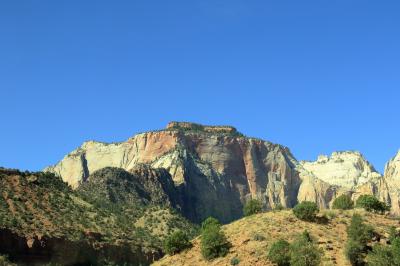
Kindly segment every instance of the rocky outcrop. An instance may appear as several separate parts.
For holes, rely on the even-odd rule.
[[[385,169],[384,178],[378,187],[379,194],[380,198],[391,205],[392,211],[396,214],[400,215],[400,151],[386,164]]]
[[[329,184],[350,189],[364,184],[373,179],[380,178],[381,176],[367,160],[358,152],[344,151],[346,152],[335,152],[330,156],[320,155],[317,161],[313,162],[304,161],[300,162],[303,168],[319,179]]]
[[[84,143],[81,147],[67,155],[61,162],[45,170],[55,173],[75,188],[86,181],[90,174],[105,167],[118,167],[130,171],[135,171],[139,165],[147,165],[152,168],[163,168],[168,172],[172,179],[184,204],[182,208],[184,215],[194,221],[200,221],[209,216],[214,216],[225,222],[238,218],[242,215],[243,203],[250,198],[258,198],[263,202],[266,208],[271,208],[278,204],[289,207],[294,205],[297,201],[297,195],[300,181],[296,166],[297,162],[288,149],[279,145],[257,139],[243,137],[241,134],[231,134],[234,129],[224,130],[210,131],[211,127],[197,126],[189,125],[191,130],[181,130],[187,124],[170,124],[167,130],[139,134],[124,142],[113,144],[108,144],[91,141]]]
[[[345,151],[341,152],[333,152],[330,156],[322,155],[315,161],[301,161],[298,169],[303,181],[301,185],[298,197],[298,201],[309,200],[314,201],[318,203],[320,207],[327,208],[331,206],[335,198],[343,194],[351,195],[354,201],[361,195],[366,194],[372,194],[387,201],[383,194],[382,189],[387,185],[381,174],[377,172],[374,168],[364,157],[360,152],[354,151]]]
[[[262,201],[265,209],[273,208],[278,204],[288,208],[300,201],[309,200],[317,202],[322,208],[329,207],[337,196],[345,193],[351,195],[355,199],[362,194],[373,194],[391,204],[394,211],[399,210],[399,201],[400,195],[397,191],[399,175],[399,155],[389,163],[384,177],[358,152],[335,152],[330,156],[320,156],[316,162],[298,162],[286,147],[258,139],[245,137],[232,126],[206,126],[185,122],[170,122],[165,130],[144,133],[136,135],[124,142],[111,144],[89,141],[66,156],[60,162],[46,170],[55,173],[75,188],[86,181],[90,174],[105,167],[118,167],[140,176],[153,176],[153,179],[145,179],[140,182],[152,186],[153,181],[160,185],[161,180],[173,179],[173,184],[163,184],[161,188],[175,192],[166,194],[173,196],[183,214],[191,220],[197,222],[209,216],[214,216],[226,223],[241,216],[243,205],[249,198],[256,198]]]
[[[128,172],[121,168],[110,167],[106,167],[96,171],[90,175],[86,182],[82,183],[77,189],[80,194],[89,200],[101,202],[105,201],[113,204],[136,207],[152,204],[165,207],[172,207],[180,209],[181,204],[181,199],[169,173],[164,169],[154,169],[147,165],[139,165]]]

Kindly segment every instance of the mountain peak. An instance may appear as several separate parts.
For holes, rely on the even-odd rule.
[[[315,162],[305,161],[301,162],[302,166],[309,172],[316,177],[332,185],[337,185],[349,188],[364,184],[370,180],[381,176],[369,162],[365,158],[359,151],[342,151],[338,152],[334,152],[329,156],[321,154]]]

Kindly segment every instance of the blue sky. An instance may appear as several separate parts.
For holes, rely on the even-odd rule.
[[[236,0],[184,1],[39,1],[27,0],[23,1],[1,1],[0,6],[0,105],[1,129],[0,146],[0,166],[36,170],[56,162],[84,141],[91,139],[108,142],[124,140],[138,132],[163,128],[169,120],[190,121],[208,124],[228,124],[236,126],[244,134],[261,138],[288,146],[298,159],[315,159],[318,154],[341,150],[360,150],[381,172],[386,161],[394,155],[400,147],[400,15],[400,1],[320,1],[243,1]]]

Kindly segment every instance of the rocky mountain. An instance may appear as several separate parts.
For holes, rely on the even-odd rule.
[[[298,201],[308,200],[315,201],[322,207],[329,207],[335,197],[346,192],[356,198],[363,193],[373,194],[392,205],[393,212],[400,213],[397,192],[399,172],[399,155],[389,162],[384,176],[377,172],[371,164],[358,152],[335,152],[330,156],[320,156],[316,162],[298,162],[287,147],[259,139],[246,137],[231,126],[207,126],[184,122],[170,122],[164,130],[154,131],[139,134],[123,142],[109,144],[92,141],[86,142],[80,147],[66,156],[59,163],[44,170],[54,173],[75,188],[86,183],[90,174],[105,167],[117,167],[131,172],[140,166],[157,171],[163,171],[161,180],[171,178],[172,182],[169,186],[169,197],[175,198],[175,204],[185,217],[195,222],[199,222],[209,216],[213,216],[226,223],[241,217],[243,204],[250,198],[257,198],[262,201],[265,209],[271,209],[278,205],[292,208]]]
[[[228,222],[241,217],[243,204],[249,198],[256,197],[262,200],[267,208],[273,208],[277,203],[286,206],[293,206],[296,202],[300,181],[296,166],[297,162],[288,149],[280,145],[257,139],[245,137],[234,128],[226,126],[222,127],[203,126],[191,123],[180,123],[172,122],[163,130],[139,134],[122,143],[108,144],[91,141],[85,143],[80,147],[66,156],[56,165],[45,169],[60,176],[74,188],[87,181],[89,175],[95,171],[105,167],[118,167],[130,171],[140,165],[146,165],[151,168],[158,169],[165,169],[171,177],[177,190],[182,203],[182,213],[192,221],[198,222],[209,216],[214,216],[224,222]]]
[[[335,152],[330,156],[322,155],[318,157],[317,161],[313,162],[301,161],[300,163],[303,167],[306,170],[319,179],[330,184],[350,189],[366,183],[373,179],[380,178],[381,176],[368,161],[364,158],[362,154],[358,152],[344,151],[346,152]]]

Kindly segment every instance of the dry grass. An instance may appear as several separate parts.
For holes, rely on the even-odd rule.
[[[200,265],[229,265],[232,258],[237,257],[240,261],[239,265],[259,266],[264,265],[274,265],[267,260],[266,255],[271,244],[278,239],[284,239],[290,242],[299,234],[307,229],[315,239],[319,247],[323,249],[324,253],[323,261],[322,265],[350,265],[344,255],[344,246],[347,239],[346,228],[350,221],[351,216],[355,212],[362,214],[366,222],[372,225],[378,233],[383,234],[388,231],[389,226],[399,226],[399,221],[383,216],[364,212],[363,210],[340,211],[331,211],[320,214],[331,217],[326,223],[314,223],[299,221],[289,209],[284,211],[264,213],[244,218],[223,227],[224,231],[232,245],[229,253],[226,257],[217,259],[210,262],[203,259],[200,252],[200,238],[193,240],[193,248],[190,249],[174,256],[167,256],[153,264],[159,266]]]

